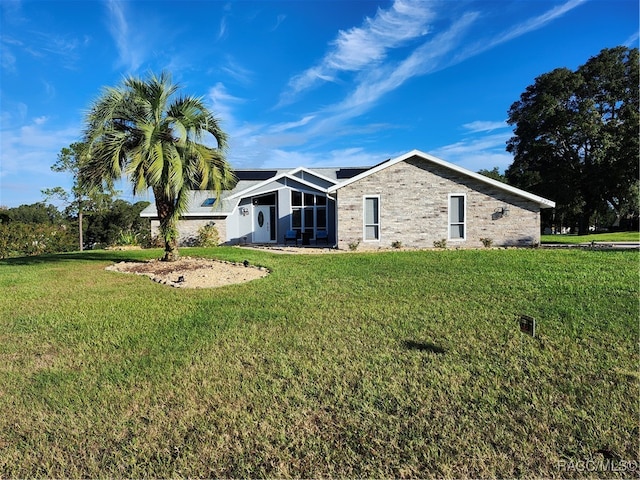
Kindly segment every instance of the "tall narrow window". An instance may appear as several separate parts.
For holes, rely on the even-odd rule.
[[[379,197],[364,197],[364,240],[379,240],[380,229],[379,220]]]
[[[466,235],[465,204],[465,195],[451,194],[453,195],[449,195],[449,240],[464,240]]]

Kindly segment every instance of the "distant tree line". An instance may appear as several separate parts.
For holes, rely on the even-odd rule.
[[[12,208],[0,207],[0,258],[51,253],[75,251],[79,250],[78,237],[78,214],[73,214],[70,208],[61,211],[51,204],[39,202]],[[150,202],[139,202],[132,204],[124,200],[107,198],[99,210],[86,212],[83,228],[84,248],[102,248],[115,245],[135,244],[144,246],[151,245],[149,219],[140,218],[140,213]]]

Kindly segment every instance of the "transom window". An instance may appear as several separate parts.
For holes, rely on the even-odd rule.
[[[379,196],[366,196],[364,199],[364,233],[363,237],[365,241],[372,241],[379,240],[380,236],[379,207]]]
[[[449,194],[449,240],[464,240],[466,237],[466,196],[463,194]]]

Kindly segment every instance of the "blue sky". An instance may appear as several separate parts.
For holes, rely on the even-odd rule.
[[[49,170],[61,148],[80,139],[85,111],[104,86],[117,85],[125,75],[145,76],[149,72],[169,71],[187,94],[201,96],[220,119],[230,138],[229,160],[235,168],[256,168],[372,165],[416,148],[475,171],[496,166],[503,170],[513,161],[504,144],[513,132],[505,122],[509,107],[538,75],[562,66],[574,69],[605,48],[621,45],[638,47],[638,0],[459,0],[229,1],[1,0],[0,5],[1,24],[0,143],[0,206],[14,207],[43,200],[41,189],[71,185],[71,177]],[[123,197],[131,202],[146,197],[130,198],[123,183]]]

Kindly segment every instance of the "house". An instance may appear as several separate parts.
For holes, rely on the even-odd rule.
[[[540,208],[554,208],[554,202],[468,170],[414,149],[405,154],[372,167],[318,168],[300,168],[281,170],[236,170],[238,181],[232,190],[226,191],[218,198],[205,191],[192,191],[190,208],[180,221],[178,227],[183,245],[193,243],[201,226],[211,224],[217,228],[221,239],[226,244],[283,244],[288,231],[296,231],[298,244],[317,244],[321,239],[331,246],[343,249],[357,243],[360,249],[386,248],[398,243],[405,247],[425,248],[443,240],[451,247],[479,247],[483,245],[481,239],[491,239],[494,245],[537,245],[540,240]],[[152,233],[157,234],[159,224],[153,203],[140,214],[151,219]]]

